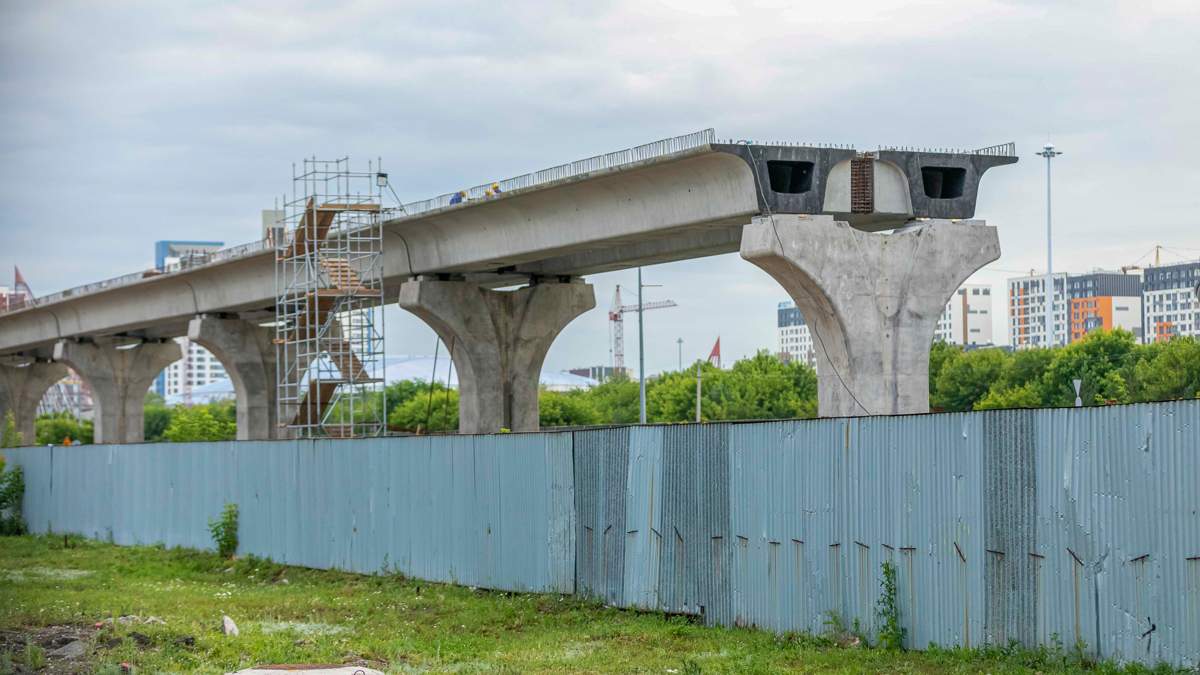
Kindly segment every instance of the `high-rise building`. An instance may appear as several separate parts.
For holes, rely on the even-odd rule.
[[[166,367],[154,382],[153,390],[164,397],[182,395],[186,403],[192,389],[226,377],[224,367],[216,357],[199,345],[191,342],[186,338],[176,338],[183,347],[184,357]],[[211,254],[224,246],[223,242],[209,241],[157,241],[155,245],[155,268],[161,271],[178,263],[183,265],[196,264],[206,261]]]
[[[226,371],[220,361],[207,350],[186,338],[175,338],[182,345],[185,357],[167,366],[156,383],[155,390],[164,397],[182,396],[186,404],[192,390],[196,388],[227,377]]]
[[[1068,276],[1068,294],[1070,301],[1069,337],[1071,342],[1079,340],[1092,331],[1121,328],[1132,332],[1138,340],[1142,340],[1142,321],[1141,310],[1142,278],[1137,274],[1097,271],[1092,273]]]
[[[1140,338],[1142,333],[1141,298],[1142,278],[1135,274],[1099,270],[1077,275],[1065,273],[1055,275],[1054,311],[1055,345],[1059,346],[1079,340],[1092,331],[1120,328],[1130,331]],[[1009,320],[1008,324],[1010,343],[1016,349],[1046,346],[1044,274],[1008,279]]]
[[[975,346],[991,345],[993,341],[991,286],[982,284],[965,284],[956,291],[946,306],[935,328],[934,340],[968,347]]]
[[[1142,296],[1144,337],[1145,342],[1163,341],[1175,336],[1187,336],[1200,337],[1200,260],[1146,268]]]
[[[802,314],[792,301],[779,302],[777,309],[778,352],[781,358],[798,360],[815,368],[816,362],[812,334]]]
[[[1015,349],[1049,346],[1046,331],[1046,275],[1032,274],[1028,276],[1010,278],[1007,283],[1008,293],[1008,323],[1009,343]],[[1067,340],[1067,309],[1068,305],[1067,286],[1067,274],[1060,273],[1053,276],[1053,305],[1054,345],[1064,345]]]

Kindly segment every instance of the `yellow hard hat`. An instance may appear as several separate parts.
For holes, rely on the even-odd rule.
[[[497,181],[492,184],[492,188],[497,190],[499,189],[499,185]]]

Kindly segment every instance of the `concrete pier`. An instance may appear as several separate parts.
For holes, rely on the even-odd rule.
[[[560,331],[576,317],[595,306],[593,286],[580,282],[541,282],[512,291],[489,290],[471,282],[422,279],[405,282],[401,287],[399,305],[427,322],[450,349],[459,382],[459,433],[493,433],[503,428],[515,431],[536,431],[539,427],[538,390],[540,373],[547,351]]]
[[[120,346],[115,342],[106,344],[62,340],[54,346],[54,359],[70,366],[87,382],[92,391],[95,403],[94,422],[94,442],[99,443],[124,443],[144,441],[144,398],[153,381],[162,369],[183,356],[181,346],[173,340],[141,343],[135,346]]]
[[[22,434],[24,444],[32,446],[35,442],[35,423],[38,405],[49,387],[67,375],[67,367],[60,363],[40,361],[33,361],[24,365],[0,365],[0,425],[4,424],[8,411],[13,412],[18,432]]]
[[[277,424],[276,354],[273,342],[274,331],[242,319],[199,316],[189,321],[188,338],[207,349],[221,362],[236,390],[237,440],[262,440],[283,437]]]
[[[781,215],[757,217],[742,231],[741,256],[774,277],[792,297],[813,333],[819,383],[818,406],[820,417],[917,413],[928,412],[928,379],[929,351],[937,321],[951,295],[969,275],[1001,255],[996,229],[978,221],[923,220],[889,234],[863,232],[829,216]]]

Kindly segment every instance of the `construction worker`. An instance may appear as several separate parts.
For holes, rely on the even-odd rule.
[[[495,195],[499,195],[503,193],[498,182],[494,182],[491,186],[491,192]]]
[[[455,193],[450,199],[449,204],[453,205],[462,203],[467,197],[467,193],[464,189],[460,191]]]

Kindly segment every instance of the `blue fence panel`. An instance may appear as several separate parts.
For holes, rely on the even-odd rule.
[[[339,440],[61,447],[6,450],[7,458],[26,470],[25,515],[36,532],[75,532],[124,544],[212,547],[207,525],[230,501],[240,506],[240,551],[286,563],[370,573],[393,570],[424,579],[512,590],[572,592],[620,606],[702,615],[706,623],[822,632],[832,615],[874,633],[883,562],[896,564],[899,613],[908,646],[948,645],[1079,643],[1097,657],[1191,666],[1200,663],[1200,400],[1118,407],[726,424],[621,427],[562,433]]]

